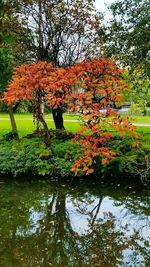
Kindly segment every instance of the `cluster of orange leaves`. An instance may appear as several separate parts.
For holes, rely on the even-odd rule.
[[[136,138],[135,128],[127,118],[120,118],[113,108],[112,108],[114,104],[121,105],[122,101],[122,92],[127,89],[127,85],[122,79],[122,72],[112,60],[105,58],[95,58],[85,60],[65,69],[63,68],[57,68],[46,62],[39,62],[29,66],[23,65],[15,69],[13,77],[3,98],[3,101],[5,101],[10,105],[21,100],[29,100],[34,101],[37,90],[42,90],[43,92],[45,102],[50,106],[57,109],[58,107],[62,108],[66,103],[71,111],[80,113],[83,122],[82,125],[82,129],[78,131],[74,139],[78,141],[81,145],[83,153],[83,157],[76,161],[72,169],[72,170],[76,175],[80,169],[88,175],[94,171],[94,165],[98,157],[101,160],[102,164],[107,164],[115,155],[115,153],[109,149],[109,143],[112,136],[107,129],[111,127],[118,131],[123,135],[127,133]],[[112,118],[110,123],[109,118]]]
[[[4,94],[3,101],[7,102],[8,105],[12,105],[12,104],[22,100],[29,100],[34,102],[35,97],[38,90],[42,90],[45,102],[50,106],[55,108],[59,107],[64,104],[64,103],[68,97],[69,89],[71,85],[75,80],[73,76],[69,73],[67,69],[53,67],[50,63],[44,62],[39,61],[39,62],[29,65],[22,65],[14,69],[12,80],[9,84],[7,90]]]

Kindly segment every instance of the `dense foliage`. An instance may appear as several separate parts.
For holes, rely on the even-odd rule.
[[[37,122],[37,127],[36,132],[39,133],[39,122],[42,123],[44,130],[44,140],[47,145],[49,142],[49,138],[48,127],[43,117],[41,106],[43,102],[47,103],[57,113],[62,112],[63,106],[66,104],[72,111],[80,113],[83,121],[82,130],[76,135],[75,140],[78,140],[82,146],[83,156],[77,161],[72,169],[76,174],[81,170],[87,174],[93,173],[94,169],[93,165],[97,158],[104,164],[107,164],[116,154],[110,149],[109,145],[112,135],[108,130],[110,126],[122,135],[128,134],[136,138],[135,128],[128,119],[119,117],[112,107],[114,105],[120,105],[122,100],[122,91],[127,89],[127,85],[123,81],[121,76],[122,72],[111,59],[103,58],[94,58],[92,59],[88,59],[71,67],[66,69],[53,67],[52,65],[46,62],[40,62],[28,66],[23,65],[15,69],[13,79],[4,95],[3,101],[6,101],[10,105],[22,100],[29,100],[33,102],[33,115]],[[88,133],[83,135],[83,132]],[[54,119],[55,121],[55,116],[53,113]],[[109,117],[111,119],[111,125]]]
[[[130,103],[132,104],[128,113],[130,115],[137,115],[141,114],[146,115],[150,115],[148,107],[150,106],[150,81],[148,77],[145,77],[145,76],[142,69],[134,69],[132,72],[128,71],[126,71],[125,76],[125,78],[129,86],[129,92],[126,94],[125,99],[127,101]]]
[[[150,76],[150,34],[149,36],[150,29],[149,16],[150,4],[149,0],[125,0],[127,1],[118,0],[111,4],[110,9],[112,17],[110,22],[104,25],[104,28],[101,28],[100,32],[100,36],[104,35],[104,41],[105,51],[108,56],[114,56],[120,63],[133,69],[138,68],[139,70],[143,68],[145,75]]]
[[[71,142],[72,134],[65,131],[58,131],[54,130],[49,132],[52,138],[50,147],[48,147],[42,142],[41,138],[37,137],[34,135],[29,135],[18,141],[14,140],[12,134],[7,134],[0,142],[0,173],[4,175],[22,176],[27,174],[33,177],[37,175],[51,177],[72,177],[76,174],[70,170],[74,167],[74,162],[82,157],[83,153],[80,145],[76,142]],[[149,164],[150,152],[149,145],[141,146],[138,142],[134,143],[132,139],[128,137],[124,138],[114,136],[111,140],[110,147],[115,153],[116,157],[110,161],[107,165],[103,165],[98,159],[94,167],[94,175],[100,178],[103,177],[114,177],[119,176],[126,177],[130,176],[136,178],[140,178],[145,181],[149,178],[150,172]],[[78,171],[78,176],[84,176],[84,171]]]
[[[54,131],[50,132],[53,139],[51,147],[47,147],[41,140],[40,138],[34,136],[28,136],[22,139],[19,143],[13,139],[11,139],[12,135],[6,135],[2,141],[1,139],[0,146],[0,156],[1,160],[0,167],[0,174],[11,174],[15,176],[21,175],[27,173],[33,175],[37,174],[43,176],[45,175],[50,176],[59,176],[63,177],[71,175],[70,170],[74,163],[74,160],[81,156],[80,148],[78,144],[65,139],[70,138],[68,133],[59,134],[59,139],[55,139],[55,133],[57,137],[57,132]]]

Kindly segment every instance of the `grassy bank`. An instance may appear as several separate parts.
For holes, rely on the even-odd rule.
[[[25,135],[32,133],[34,129],[34,125],[31,114],[16,114],[15,117],[19,134],[22,139],[18,142],[14,140],[6,141],[6,138],[2,136],[11,131],[11,127],[8,114],[0,114],[0,174],[22,175],[28,173],[35,175],[56,175],[65,177],[74,175],[69,171],[73,165],[75,160],[81,157],[82,155],[79,145],[71,141],[72,135],[71,133],[68,140],[68,136],[61,134],[61,138],[55,137],[52,141],[50,147],[46,147],[42,140],[36,137],[32,138],[23,138]],[[110,175],[117,176],[124,174],[126,175],[131,174],[134,176],[138,175],[142,177],[149,177],[149,165],[147,165],[150,160],[150,127],[139,126],[137,130],[139,134],[139,140],[137,140],[137,145],[132,146],[133,141],[130,137],[120,138],[117,134],[110,144],[110,149],[116,153],[116,158],[110,162],[109,166],[102,166],[98,159],[98,165],[95,166],[95,170],[96,174],[110,176]],[[80,123],[78,120],[78,116],[70,114],[64,114],[64,122],[66,130],[75,133],[80,127]],[[46,115],[45,118],[48,124],[49,128],[54,129],[54,124],[51,115]],[[141,121],[141,117],[136,118],[136,122]],[[79,175],[83,175],[82,171]]]

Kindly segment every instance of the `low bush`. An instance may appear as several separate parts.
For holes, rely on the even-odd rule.
[[[123,174],[124,176],[128,176],[128,175],[139,178],[142,180],[147,181],[150,179],[150,143],[149,141],[145,142],[142,142],[142,140],[133,141],[131,138],[127,137],[125,138],[118,138],[118,140],[112,140],[111,145],[111,149],[113,149],[116,153],[116,158],[111,161],[107,167],[105,165],[103,168],[103,172],[107,175],[111,174],[116,176],[118,173],[118,175]]]
[[[80,149],[79,145],[70,141],[66,141],[62,143],[58,140],[53,141],[50,147],[46,147],[46,145],[42,142],[40,138],[36,137],[32,137],[31,139],[27,138],[23,138],[18,142],[15,140],[9,140],[9,142],[5,140],[1,140],[0,145],[0,174],[11,174],[14,176],[16,176],[28,173],[32,174],[36,174],[44,176],[45,175],[55,175],[66,176],[70,175],[70,170],[74,162],[77,157],[81,156]]]
[[[64,141],[72,139],[74,136],[75,135],[71,132],[61,129],[50,129],[49,132],[50,137],[53,138],[60,140],[63,140]]]
[[[8,141],[15,139],[17,139],[17,134],[12,132],[10,132],[4,135],[3,136],[3,140]]]
[[[26,174],[34,175],[47,176],[58,176],[63,177],[74,176],[74,174],[70,172],[75,160],[82,157],[82,152],[79,144],[70,140],[65,140],[67,135],[63,132],[61,136],[62,139],[57,139],[55,134],[51,140],[51,145],[47,147],[42,141],[41,138],[36,137],[32,135],[21,139],[19,142],[13,139],[9,138],[9,142],[5,136],[0,142],[0,174],[7,174],[15,176]],[[116,158],[110,161],[109,165],[102,165],[99,158],[95,158],[95,166],[93,166],[95,171],[94,175],[99,176],[104,176],[111,177],[109,176],[131,175],[146,180],[150,177],[150,142],[144,143],[146,145],[139,145],[139,141],[134,142],[131,138],[127,137],[123,138],[117,136],[111,139],[110,145],[110,149],[116,152]],[[79,172],[78,176],[83,176],[83,172]]]

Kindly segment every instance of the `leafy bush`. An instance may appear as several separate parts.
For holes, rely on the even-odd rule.
[[[133,175],[135,177],[141,177],[139,178],[143,181],[148,181],[150,178],[150,149],[146,149],[142,147],[141,147],[136,150],[134,149],[129,153],[126,154],[121,162],[120,167],[124,173],[129,173]]]
[[[80,149],[79,145],[76,144],[70,141],[67,141],[62,143],[58,140],[53,141],[52,146],[48,148],[39,138],[35,137],[31,139],[24,138],[18,142],[14,140],[9,141],[1,140],[0,145],[0,174],[11,174],[14,176],[16,176],[28,173],[32,174],[36,174],[44,176],[45,175],[55,175],[66,176],[70,175],[70,169],[72,166],[75,159],[81,155]]]
[[[8,141],[15,139],[17,139],[17,134],[12,132],[10,132],[4,135],[3,136],[3,140]]]
[[[138,104],[133,103],[130,108],[126,113],[128,115],[141,115],[143,112],[143,108]]]
[[[52,147],[54,164],[56,168],[57,172],[57,174],[63,177],[74,174],[70,173],[70,170],[74,163],[74,161],[82,156],[80,145],[76,143],[70,142],[72,141],[61,142],[55,141],[57,142],[54,142]]]
[[[61,129],[53,129],[49,130],[50,137],[55,138],[59,140],[63,140],[64,141],[72,139],[74,136],[75,135],[71,132]]]
[[[131,175],[135,178],[139,176],[141,180],[148,180],[150,177],[150,143],[148,142],[141,142],[141,140],[133,141],[131,138],[127,137],[126,138],[115,140],[111,142],[111,149],[113,146],[113,148],[116,153],[116,158],[111,161],[110,161],[109,165],[104,167],[103,172],[107,175],[111,175],[109,174],[115,175],[119,174],[117,175],[123,174],[124,176]]]
[[[52,149],[54,157],[64,158],[66,160],[72,161],[80,157],[82,154],[81,155],[80,145],[75,142],[70,141],[62,142],[61,142],[57,140],[52,144]]]
[[[70,172],[75,160],[82,157],[82,152],[79,144],[75,142],[69,141],[64,141],[54,138],[51,142],[51,146],[47,147],[41,140],[40,138],[32,136],[32,138],[24,138],[18,142],[15,140],[6,141],[4,139],[0,141],[0,174],[10,174],[16,176],[30,173],[31,175],[50,176],[59,176],[63,177],[74,176],[74,174]],[[144,143],[146,145],[139,145],[138,141],[134,142],[130,137],[122,138],[118,136],[111,139],[110,147],[116,154],[116,158],[110,161],[109,165],[102,165],[99,158],[96,159],[95,167],[94,165],[95,175],[108,177],[113,176],[120,176],[120,174],[126,175],[131,174],[135,177],[139,176],[142,179],[148,179],[150,176],[150,142]],[[78,175],[82,177],[83,173],[82,171]]]
[[[13,140],[8,142],[5,141],[0,143],[0,159],[1,157],[0,166],[0,173],[6,174],[10,173],[16,176],[20,174],[27,173],[33,173],[33,174],[37,172],[40,174],[38,171],[38,165],[43,161],[40,159],[40,155],[41,151],[45,151],[46,149],[43,143],[38,139],[30,140],[24,139],[19,142]]]

